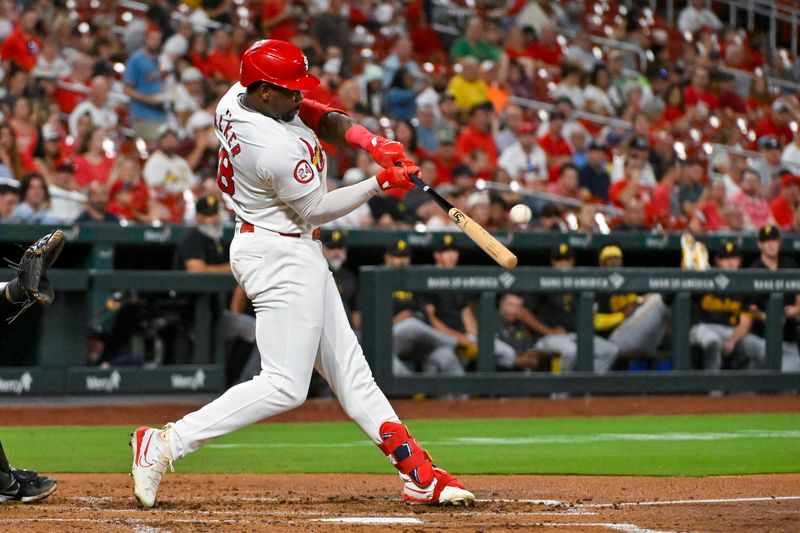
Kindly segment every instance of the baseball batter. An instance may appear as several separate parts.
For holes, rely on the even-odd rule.
[[[301,50],[283,41],[263,40],[252,45],[243,56],[239,80],[218,103],[215,116],[216,133],[220,141],[218,186],[232,200],[238,221],[230,252],[232,272],[256,309],[256,337],[261,356],[262,372],[251,380],[233,387],[213,402],[160,430],[140,426],[132,437],[134,494],[144,508],[155,505],[159,485],[168,466],[213,439],[304,403],[314,367],[327,380],[343,408],[398,469],[404,483],[403,498],[408,503],[471,505],[475,497],[454,477],[433,465],[429,454],[416,443],[377,386],[350,324],[318,240],[318,227],[352,211],[382,190],[414,188],[408,176],[420,170],[407,158],[400,143],[374,135],[347,116],[317,102],[304,100],[301,91],[313,88],[320,81],[308,73],[308,63]],[[384,170],[371,179],[326,193],[327,158],[317,137],[336,144],[349,143],[367,150]]]

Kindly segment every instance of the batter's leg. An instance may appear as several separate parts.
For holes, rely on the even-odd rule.
[[[323,288],[324,323],[320,340],[316,367],[320,373],[328,382],[347,415],[354,420],[369,438],[377,444],[381,442],[379,430],[382,424],[388,421],[399,422],[399,419],[385,396],[375,382],[371,371],[355,335],[351,328],[332,275],[328,275]]]
[[[386,398],[375,382],[362,350],[350,326],[333,277],[329,274],[324,290],[324,321],[316,367],[328,382],[346,413],[355,421],[369,438],[373,440],[399,471],[404,483],[403,498],[410,503],[467,505],[474,502],[474,496],[453,476],[441,469],[434,467],[428,453],[420,447],[402,424]]]
[[[216,400],[171,425],[170,445],[173,459],[187,455],[209,440],[255,423],[265,418],[298,407],[306,398],[323,327],[325,295],[320,289],[325,286],[328,268],[316,245],[277,236],[264,243],[264,237],[254,236],[251,240],[256,252],[264,250],[263,254],[253,254],[235,263],[234,269],[247,294],[252,299],[256,313],[256,340],[262,359],[262,372],[250,381],[234,386]],[[231,252],[235,258],[235,243]]]

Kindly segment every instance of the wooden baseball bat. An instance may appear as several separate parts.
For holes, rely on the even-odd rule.
[[[465,234],[501,266],[507,269],[515,268],[518,261],[515,255],[480,225],[450,203],[420,178],[415,173],[409,176],[417,186],[430,195],[433,199],[448,215]]]

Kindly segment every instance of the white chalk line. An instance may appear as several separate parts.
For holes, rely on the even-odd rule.
[[[426,441],[425,445],[448,446],[462,445],[489,446],[543,444],[578,444],[598,442],[661,442],[684,441],[710,441],[744,439],[770,439],[779,438],[800,439],[800,430],[756,430],[746,429],[728,432],[702,432],[698,433],[682,432],[642,433],[605,433],[585,435],[576,435],[560,434],[513,438],[479,437],[461,437]],[[204,448],[217,449],[306,448],[344,448],[373,447],[372,443],[365,440],[337,443],[307,443],[285,442],[261,443],[226,443],[208,444]]]
[[[580,510],[584,508],[598,508],[679,505],[767,502],[772,501],[800,501],[800,496],[775,496],[773,497],[755,497],[634,502],[573,504],[557,500],[541,499],[478,499],[482,503],[528,503],[536,505],[567,505],[563,512],[529,512],[463,511],[462,516],[537,516],[595,515],[597,514]],[[196,515],[214,516],[225,515],[277,517],[286,515],[281,512],[236,510],[182,510],[158,509],[160,514],[193,514],[192,519],[169,518],[170,522],[210,524],[241,523],[240,519],[208,518],[201,518]],[[670,531],[655,530],[628,523],[582,522],[545,522],[530,525],[545,527],[600,527],[628,533],[675,533]],[[60,523],[108,523],[147,524],[148,520],[139,518],[0,518],[0,523],[20,523],[37,522]],[[346,517],[305,519],[309,521],[337,523],[380,524],[399,524],[424,523],[417,518],[398,516],[374,516],[364,515],[357,517]],[[78,510],[97,512],[129,513],[134,509],[108,509],[100,507],[82,507]],[[292,510],[291,514],[295,515],[318,516],[332,513],[321,511],[306,511]],[[436,515],[430,517],[435,524]],[[91,498],[77,498],[81,500],[91,500]]]
[[[582,508],[599,508],[622,507],[651,506],[683,505],[702,504],[725,503],[748,503],[778,501],[791,501],[800,500],[800,496],[777,496],[775,497],[756,497],[734,498],[712,499],[680,500],[651,501],[643,502],[598,503],[586,504],[575,504],[575,507]]]
[[[337,518],[331,518],[311,519],[312,522],[340,523],[343,524],[423,524],[424,522],[417,518],[411,518],[399,517],[395,518],[391,517],[339,517]]]
[[[50,518],[40,517],[31,519],[17,518],[0,518],[0,523],[12,524],[17,523],[33,523],[37,522],[54,523],[125,524],[147,526],[149,521],[144,519],[134,518]],[[641,527],[634,524],[597,522],[593,523],[568,522],[564,523],[544,522],[529,525],[543,527],[601,527],[628,533],[676,533],[671,531],[655,530]],[[313,522],[320,522],[350,524],[372,524],[376,525],[399,524],[427,524],[418,518],[402,518],[376,517],[372,519],[368,517],[343,517],[341,518],[309,520]],[[191,519],[170,519],[168,523],[215,524],[241,524],[241,520],[225,519],[212,519],[195,518]],[[486,513],[496,515],[496,513]],[[157,520],[154,516],[153,520]]]

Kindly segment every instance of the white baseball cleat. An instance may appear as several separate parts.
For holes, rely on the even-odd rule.
[[[404,501],[409,504],[468,506],[474,505],[475,498],[473,494],[467,490],[459,480],[442,469],[434,467],[434,479],[427,487],[420,487],[409,477],[402,474],[399,476],[404,480],[403,497]]]
[[[140,427],[133,434],[130,443],[133,450],[133,461],[131,473],[134,481],[134,494],[142,507],[150,508],[155,505],[159,485],[168,466],[172,471],[172,456],[168,440],[168,429],[162,430],[146,427]]]

